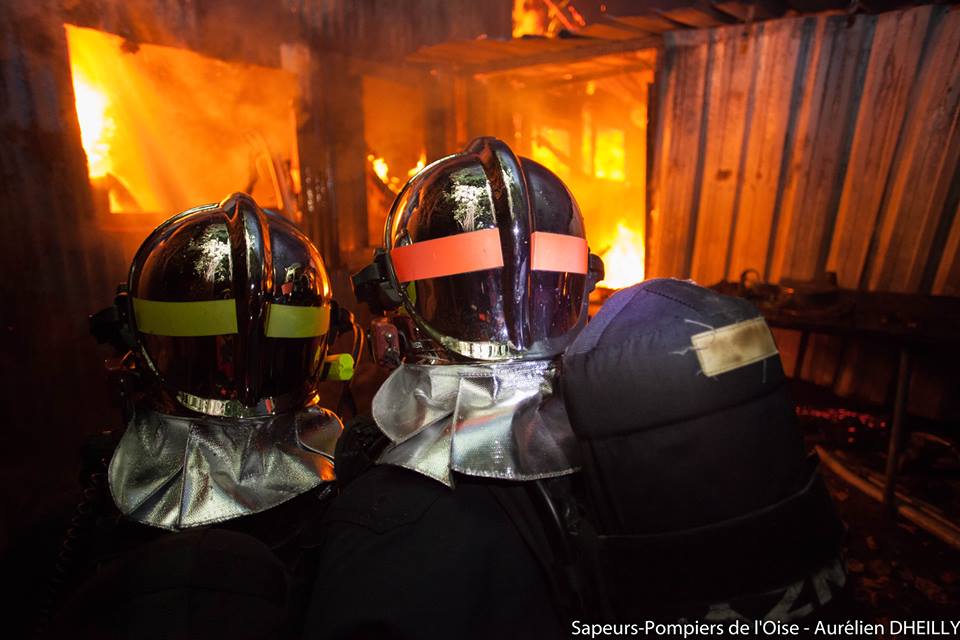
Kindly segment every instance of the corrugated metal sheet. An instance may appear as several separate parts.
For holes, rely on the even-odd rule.
[[[807,279],[835,270],[841,287],[888,291],[960,295],[960,52],[960,9],[926,6],[877,15],[800,17],[706,30],[667,33],[657,85],[659,94],[649,198],[648,274],[690,277],[704,284],[738,278],[743,270],[754,267],[766,280]],[[804,376],[844,393],[861,392],[874,401],[885,398],[892,374],[888,359],[862,350],[844,353],[837,339],[820,338],[804,369]]]

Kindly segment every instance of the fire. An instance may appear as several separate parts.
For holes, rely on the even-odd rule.
[[[603,281],[599,282],[597,286],[612,289],[617,289],[632,285],[644,279],[644,267],[645,255],[644,242],[641,234],[633,230],[622,221],[618,222],[615,240],[608,250],[601,255],[605,270],[605,277]]]
[[[569,177],[570,169],[568,165],[570,154],[570,134],[566,130],[550,127],[541,127],[532,142],[531,149],[531,157],[535,160],[563,178]]]
[[[76,108],[81,134],[81,142],[87,157],[89,177],[94,178],[103,177],[110,173],[112,166],[109,154],[110,142],[116,128],[115,122],[109,115],[110,102],[106,94],[95,86],[78,65],[72,65],[73,85],[76,103]]]
[[[286,215],[295,216],[297,157],[295,108],[299,85],[293,73],[249,64],[230,63],[184,49],[143,43],[132,46],[121,36],[88,28],[64,24],[81,140],[87,159],[94,205],[101,213],[138,214],[138,219],[116,223],[142,225],[204,202],[214,202],[233,191],[248,191],[263,206],[283,210]]]
[[[512,13],[513,25],[512,34],[515,39],[526,35],[543,35],[547,34],[546,13],[543,6],[533,0],[514,0],[514,4]]]
[[[512,13],[513,25],[512,36],[517,38],[527,35],[545,36],[556,37],[561,30],[573,31],[586,26],[586,21],[570,0],[514,0]]]
[[[597,129],[596,134],[596,146],[594,158],[594,173],[596,177],[621,182],[625,180],[625,134],[623,130],[617,129]]]
[[[375,157],[374,155],[370,154],[367,159],[371,164],[374,171],[383,183],[388,184],[389,182],[389,166],[383,157]]]
[[[425,151],[421,151],[417,164],[411,169],[407,173],[408,177],[412,177],[421,171],[425,167],[426,163],[426,156]]]
[[[367,160],[370,164],[374,172],[383,184],[395,193],[397,193],[402,185],[399,177],[390,175],[389,166],[385,159],[371,153],[367,155]],[[412,177],[421,171],[426,166],[426,152],[422,150],[415,166],[406,172],[407,178]]]

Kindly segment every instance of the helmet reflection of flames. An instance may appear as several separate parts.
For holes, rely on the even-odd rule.
[[[182,407],[207,414],[237,417],[260,415],[302,406],[313,394],[328,345],[331,294],[328,276],[318,250],[294,225],[277,215],[263,210],[246,194],[233,194],[217,205],[206,205],[183,212],[162,224],[147,238],[135,256],[129,279],[132,318],[136,330],[138,355],[165,392],[173,396]]]
[[[399,293],[406,311],[424,334],[446,351],[464,359],[480,361],[550,358],[560,353],[586,321],[589,286],[588,252],[581,213],[572,195],[558,177],[537,162],[516,156],[506,144],[494,138],[478,138],[461,153],[434,162],[409,181],[399,195],[387,219],[384,244],[389,256],[388,276]]]

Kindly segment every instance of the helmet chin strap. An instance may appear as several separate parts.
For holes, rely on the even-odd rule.
[[[248,406],[235,399],[216,399],[204,398],[182,391],[178,391],[175,396],[178,403],[190,410],[210,416],[229,418],[248,418],[269,416],[284,413],[303,404],[301,393],[292,393],[275,397],[261,398],[255,406]]]

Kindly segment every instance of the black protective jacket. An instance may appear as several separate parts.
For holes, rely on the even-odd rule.
[[[302,624],[305,600],[316,577],[311,572],[317,565],[311,556],[317,552],[318,525],[333,492],[332,485],[323,485],[268,510],[213,525],[172,533],[123,518],[112,502],[106,482],[106,465],[111,449],[109,441],[95,462],[80,510],[69,532],[60,565],[51,621],[41,630],[40,637],[150,639],[227,638],[234,640],[297,637]]]
[[[570,623],[557,605],[556,588],[544,566],[543,550],[550,548],[548,528],[542,527],[530,491],[533,483],[510,482],[457,475],[454,489],[418,473],[388,464],[371,467],[346,487],[326,512],[322,525],[322,548],[316,557],[320,564],[307,611],[304,639],[382,638],[387,639],[554,638],[567,637]]]

